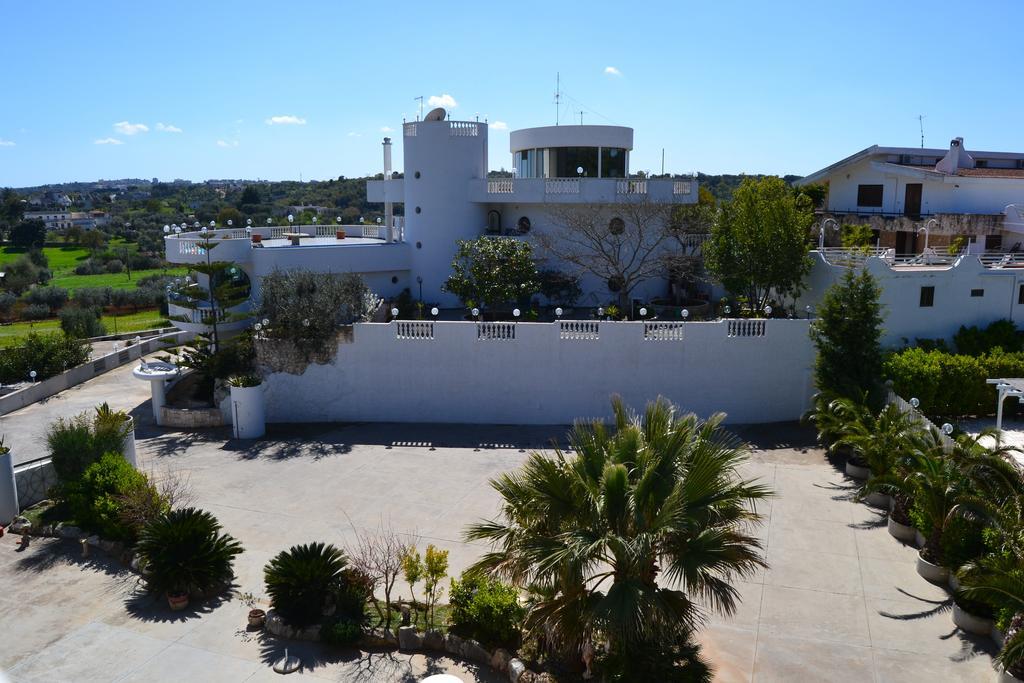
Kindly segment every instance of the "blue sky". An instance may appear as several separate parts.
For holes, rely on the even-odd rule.
[[[453,118],[499,120],[510,129],[554,124],[555,73],[560,71],[565,94],[562,122],[602,123],[634,126],[633,170],[659,170],[663,146],[669,171],[808,173],[871,144],[918,146],[918,114],[924,114],[926,145],[944,147],[953,136],[964,136],[968,149],[1024,151],[1024,94],[1014,28],[1024,24],[1024,3],[1014,2],[674,2],[530,2],[482,3],[207,0],[158,2],[0,2],[0,54],[7,94],[0,109],[0,187],[124,177],[318,179],[380,171],[380,138],[417,113],[416,96],[454,99]],[[507,131],[491,128],[490,167],[510,166]],[[401,168],[400,135],[395,164]]]

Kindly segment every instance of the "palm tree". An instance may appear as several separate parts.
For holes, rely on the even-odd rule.
[[[888,473],[896,462],[902,459],[908,451],[912,437],[919,435],[922,430],[915,418],[894,404],[888,404],[876,415],[861,404],[857,404],[847,399],[837,399],[833,404],[835,413],[847,418],[840,437],[835,441],[835,445],[849,447],[867,464],[873,476],[880,476]]]
[[[553,456],[533,452],[521,469],[490,482],[503,498],[503,520],[475,523],[466,532],[467,541],[488,541],[493,547],[472,567],[531,590],[524,630],[568,657],[588,642],[607,639],[611,657],[627,668],[643,662],[654,651],[688,661],[693,672],[701,667],[688,647],[690,632],[701,623],[705,614],[696,599],[719,613],[732,614],[739,597],[733,579],[746,577],[765,565],[759,540],[749,534],[749,526],[760,521],[755,505],[772,494],[765,486],[740,478],[736,468],[747,458],[747,449],[721,428],[722,414],[703,421],[691,414],[682,416],[662,397],[648,405],[642,417],[632,414],[617,397],[613,398],[614,431],[599,422],[578,422],[568,435],[574,456],[557,449]]]
[[[961,574],[961,591],[970,600],[980,600],[992,605],[1010,609],[1014,614],[1007,629],[1003,646],[997,658],[1001,665],[1018,679],[1024,679],[1024,555],[1007,553],[989,555],[978,562],[965,566]],[[1023,533],[1018,529],[1018,539]]]

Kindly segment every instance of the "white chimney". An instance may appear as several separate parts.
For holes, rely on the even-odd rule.
[[[964,150],[963,137],[957,137],[950,141],[950,148],[946,155],[936,165],[935,170],[950,175],[955,175],[960,168],[975,168],[975,163],[973,157]]]
[[[385,215],[384,220],[385,238],[388,243],[393,242],[393,204],[390,200],[390,190],[387,186],[392,178],[392,151],[391,138],[385,137],[383,141],[383,157],[385,188]]]

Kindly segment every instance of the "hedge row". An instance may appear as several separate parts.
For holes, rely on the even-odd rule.
[[[940,350],[924,350],[920,348],[910,348],[888,355],[884,361],[885,376],[893,381],[893,389],[905,399],[917,398],[924,413],[931,416],[956,418],[975,415],[981,416],[995,413],[997,393],[995,387],[985,382],[990,378],[1024,377],[1024,352],[1007,353],[997,349],[978,356],[955,354]]]

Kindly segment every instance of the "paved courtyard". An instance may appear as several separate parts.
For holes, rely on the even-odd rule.
[[[712,617],[700,638],[722,681],[992,681],[992,642],[962,633],[951,624],[949,593],[920,579],[914,571],[914,550],[889,537],[880,514],[852,500],[851,484],[795,424],[738,430],[758,448],[745,472],[772,485],[779,495],[765,507],[764,539],[771,568],[740,585],[743,601],[734,617]],[[263,601],[262,567],[272,555],[294,544],[318,540],[348,546],[356,528],[373,529],[382,523],[450,551],[453,576],[476,558],[483,548],[461,542],[465,524],[496,513],[498,501],[486,481],[520,464],[529,452],[564,434],[564,428],[403,425],[294,426],[273,428],[268,439],[253,443],[233,442],[227,429],[191,433],[157,430],[148,418],[149,404],[135,395],[134,404],[141,466],[162,477],[169,471],[188,478],[198,506],[211,510],[246,549],[237,564],[238,589]],[[276,679],[269,664],[283,653],[284,643],[244,629],[247,607],[238,598],[180,616],[136,592],[136,578],[98,553],[84,561],[71,543],[37,539],[22,553],[9,535],[0,541],[0,667],[15,681],[255,681]],[[447,671],[467,680],[503,680],[487,671],[448,660],[396,654],[331,651],[316,644],[288,645],[307,664],[303,677],[313,680],[416,681],[428,672]],[[60,409],[62,397],[55,397],[45,411],[35,407],[7,417],[1,427],[11,435]],[[122,386],[115,374],[110,389]]]

